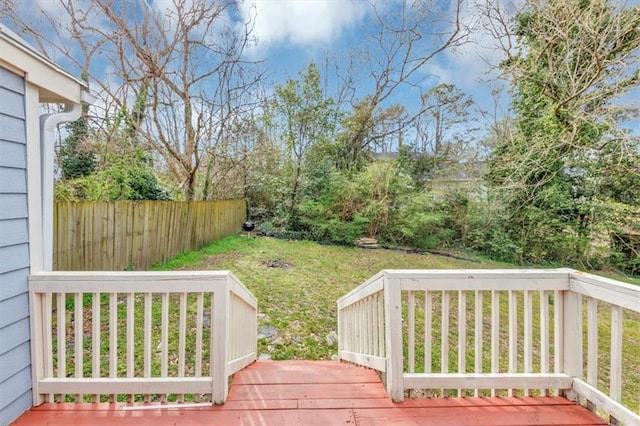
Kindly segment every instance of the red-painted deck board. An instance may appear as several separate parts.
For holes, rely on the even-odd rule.
[[[29,411],[19,418],[13,425],[151,425],[155,426],[200,424],[217,425],[466,425],[605,425],[604,421],[584,408],[560,397],[526,397],[408,399],[402,403],[393,403],[388,397],[375,371],[335,362],[293,361],[260,361],[235,375],[226,405],[220,406],[203,406],[163,407],[159,404],[134,405],[120,404],[44,404]]]

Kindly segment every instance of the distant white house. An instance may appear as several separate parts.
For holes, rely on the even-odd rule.
[[[0,25],[0,425],[8,424],[33,405],[30,329],[31,325],[28,292],[28,275],[51,269],[52,264],[53,214],[53,162],[55,130],[58,124],[75,120],[80,116],[83,102],[91,102],[85,83],[73,77],[49,60],[4,26]],[[40,105],[44,103],[65,104],[65,111],[57,114],[41,115]]]

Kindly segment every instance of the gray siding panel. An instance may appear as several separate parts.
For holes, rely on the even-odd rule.
[[[0,166],[0,193],[26,193],[26,174],[24,169],[4,168]]]
[[[21,245],[16,245],[4,247],[0,247],[0,274],[29,267],[29,255],[28,244],[19,244]],[[0,279],[4,281],[1,276]]]
[[[18,398],[26,391],[30,391],[31,385],[31,375],[30,366],[16,372],[5,381],[0,383],[0,409],[5,410],[9,404],[13,403]],[[26,407],[27,410],[30,407]]]
[[[0,221],[0,245],[4,246],[15,245],[24,243],[28,243],[28,236],[27,219],[12,219],[10,220],[4,220]]]
[[[27,218],[28,216],[27,194],[0,194],[0,220],[23,218]]]
[[[0,115],[0,138],[5,140],[23,144],[26,143],[26,136],[25,121],[21,119],[6,115]]]
[[[26,146],[23,144],[0,140],[0,167],[19,168],[26,169]]]
[[[18,390],[23,387],[22,385],[26,380],[30,381],[31,377],[30,368],[24,368],[17,371],[6,380],[0,383],[0,408],[4,409],[7,403],[10,403],[16,397],[22,394]]]
[[[29,316],[28,299],[28,293],[24,293],[13,298],[2,301],[0,301],[0,328],[3,328],[21,320]],[[3,346],[8,343],[3,342]]]
[[[29,367],[30,347],[29,342],[25,342],[4,354],[0,355],[0,365],[2,365],[2,369],[0,369],[0,382],[6,381],[12,374],[12,372],[24,370],[22,369]]]
[[[0,86],[0,114],[3,114],[23,119],[25,118],[24,96],[20,93],[14,91],[8,90]],[[20,108],[17,106],[21,106]]]
[[[4,68],[0,67],[0,87],[2,87],[21,94],[25,94],[25,89],[24,84],[23,77],[12,72]]]
[[[28,291],[28,281],[29,267],[13,271],[0,275],[0,300],[3,300],[11,298]]]
[[[27,191],[26,126],[25,103],[24,99],[25,87],[24,79],[20,76],[0,67],[0,367],[0,425],[9,424],[32,405],[31,384],[31,367],[28,287],[29,257]]]
[[[26,411],[31,408],[32,402],[31,394],[31,390],[29,389],[21,395],[14,399],[11,405],[1,410],[0,411],[0,424],[3,425],[8,424],[17,419],[20,415]]]
[[[26,343],[28,344],[30,335],[29,324],[29,318],[24,318],[20,320],[0,329],[0,337],[2,337],[6,346],[2,348],[2,352],[0,352],[0,357],[15,349],[17,347]],[[3,367],[0,371],[0,378],[4,373],[8,377],[12,373],[6,370],[3,363],[0,358],[0,363]],[[6,380],[3,377],[0,381]]]

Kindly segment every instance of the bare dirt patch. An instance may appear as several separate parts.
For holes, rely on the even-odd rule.
[[[220,264],[227,260],[241,257],[241,254],[236,252],[227,253],[207,256],[196,264],[186,267],[181,268],[177,268],[177,270],[213,270],[217,269]]]
[[[294,266],[293,264],[286,262],[278,260],[265,260],[267,261],[262,261],[260,264],[263,266],[271,268],[290,268]]]

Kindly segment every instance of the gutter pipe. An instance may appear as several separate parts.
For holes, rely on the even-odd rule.
[[[49,114],[44,114],[40,116],[40,134],[42,195],[42,219],[43,271],[53,271],[53,223],[54,213],[53,209],[54,203],[54,180],[55,132],[59,124],[74,121],[81,117],[83,104],[91,104],[96,100],[93,96],[85,90],[81,90],[80,103],[66,103],[64,112]]]

